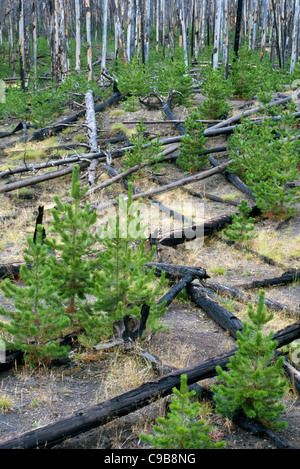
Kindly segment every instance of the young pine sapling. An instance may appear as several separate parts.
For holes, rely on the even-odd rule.
[[[0,323],[0,330],[13,338],[6,344],[10,348],[24,351],[24,360],[33,366],[48,362],[56,358],[63,358],[67,356],[69,347],[59,345],[58,339],[70,324],[70,320],[67,316],[64,308],[58,296],[52,280],[51,268],[47,261],[48,251],[46,246],[43,242],[42,226],[38,224],[35,241],[31,237],[27,237],[27,246],[24,250],[24,263],[20,270],[23,286],[19,286],[7,279],[1,284],[1,288],[6,298],[13,299],[16,310],[0,309],[0,313],[9,320]]]
[[[215,393],[216,411],[229,418],[240,413],[260,421],[267,426],[273,429],[281,429],[286,427],[286,423],[277,419],[284,412],[285,406],[280,401],[287,389],[287,382],[284,376],[283,356],[274,361],[274,353],[278,343],[273,338],[274,334],[272,330],[267,336],[263,332],[263,328],[273,317],[273,313],[267,314],[264,301],[265,293],[262,289],[259,293],[256,313],[251,302],[248,306],[248,316],[251,322],[247,321],[243,322],[243,332],[237,332],[238,338],[237,342],[238,348],[236,354],[232,356],[228,365],[228,371],[223,370],[220,366],[216,366],[218,385],[213,385],[211,389]]]

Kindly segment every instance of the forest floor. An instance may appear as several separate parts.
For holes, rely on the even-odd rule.
[[[61,366],[31,370],[22,365],[0,374],[0,397],[7,396],[13,403],[8,410],[0,412],[0,442],[30,430],[57,421],[79,409],[92,405],[134,388],[157,377],[149,365],[142,361],[135,351],[116,348],[99,352],[75,350],[71,361]],[[236,346],[234,339],[191,301],[187,295],[181,294],[170,306],[162,321],[163,328],[140,343],[143,348],[175,367],[181,368],[231,350]],[[181,265],[204,267],[212,280],[229,286],[239,286],[250,281],[280,276],[285,270],[264,263],[255,257],[227,246],[215,236],[190,242],[174,248],[160,246],[159,255],[163,262]],[[33,234],[38,206],[45,206],[45,228],[51,218],[50,209],[54,206],[53,195],[58,194],[62,200],[68,200],[71,177],[66,176],[17,191],[0,195],[0,214],[4,220],[0,236],[0,264],[22,261],[24,244],[27,236]],[[143,447],[138,434],[150,430],[157,416],[165,414],[169,396],[133,413],[100,427],[66,440],[54,448],[77,449],[138,449]],[[278,230],[279,220],[258,217],[255,228],[258,236],[250,247],[291,268],[300,268],[300,204],[298,204],[296,215]],[[30,163],[38,163],[52,158],[67,157],[70,153],[50,149],[64,143],[87,142],[84,130],[79,127],[68,129],[57,136],[40,142],[10,147],[0,158],[0,171]],[[212,428],[213,438],[225,440],[227,449],[276,449],[270,440],[254,436],[214,413],[208,401],[203,407],[203,417]],[[121,134],[112,128],[113,124],[131,120],[164,120],[162,111],[148,110],[143,107],[134,113],[117,114],[122,105],[117,105],[97,115],[100,149],[120,148],[126,144],[104,145],[104,139]],[[283,418],[289,425],[280,435],[295,448],[300,449],[300,399],[291,388],[284,397],[286,408]],[[227,181],[221,173],[187,187],[219,196],[231,201],[250,200]],[[267,298],[294,308],[300,305],[300,282],[269,288],[265,291]],[[206,220],[225,214],[231,214],[237,207],[200,198]],[[156,199],[179,212],[183,202],[192,198],[182,189],[157,195]],[[299,316],[276,312],[268,327],[276,332],[299,320]],[[219,296],[218,301],[242,321],[247,319],[247,305]],[[125,192],[122,182],[93,195],[91,202],[103,202]],[[164,164],[153,171],[169,181],[182,178],[183,172],[173,164]],[[178,134],[172,125],[150,124],[147,130],[154,137],[158,132],[162,138]],[[155,186],[146,172],[133,182],[142,191]],[[207,145],[209,149],[226,144],[226,137],[209,138]],[[177,106],[172,110],[179,119],[184,119],[190,110],[182,106]],[[98,166],[97,184],[109,177]],[[0,295],[0,306],[12,308],[11,302]],[[112,160],[116,171],[121,172],[122,158]],[[204,387],[209,387],[216,380],[212,378],[198,383]],[[229,155],[215,154],[219,161],[226,161]],[[199,104],[203,98],[199,93],[194,98],[194,105]],[[5,122],[0,128],[0,132],[8,129],[12,122]],[[128,130],[135,131],[135,124],[126,125]],[[17,137],[1,139],[1,145]],[[242,105],[242,101],[231,101],[232,106]],[[82,173],[82,183],[87,184],[86,173]],[[253,300],[257,297],[258,291],[250,291]],[[27,159],[33,149],[35,153],[32,160]],[[165,230],[164,217],[159,230]],[[99,219],[99,224],[103,223],[107,214]]]

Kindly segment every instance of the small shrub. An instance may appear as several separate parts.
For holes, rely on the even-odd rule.
[[[127,64],[120,60],[118,61],[116,71],[118,86],[119,91],[124,95],[133,97],[146,95],[150,90],[150,72],[147,65],[141,63],[135,55]]]
[[[145,246],[146,241],[145,226],[142,222],[140,211],[140,203],[132,202],[132,183],[129,183],[128,192],[128,198],[125,202],[123,195],[118,200],[118,208],[115,215],[109,218],[108,223],[99,234],[100,238],[105,250],[99,254],[99,264],[101,268],[94,272],[93,287],[88,290],[96,299],[92,307],[95,313],[101,315],[101,333],[108,338],[113,333],[113,323],[122,319],[127,316],[133,319],[140,319],[143,305],[148,305],[150,309],[148,320],[150,327],[156,327],[158,319],[166,313],[164,303],[157,304],[156,297],[162,294],[163,288],[167,283],[163,275],[157,283],[155,275],[155,269],[145,269],[145,264],[152,261],[155,251],[155,246],[148,255]]]

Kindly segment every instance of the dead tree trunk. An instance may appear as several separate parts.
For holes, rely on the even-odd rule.
[[[80,14],[81,16],[80,9],[80,0],[75,0],[75,18],[76,38],[76,47],[75,54],[76,58],[75,69],[77,73],[80,73],[81,69],[81,19]]]
[[[98,153],[100,150],[97,143],[97,125],[95,112],[93,92],[94,91],[90,90],[85,94],[86,112],[86,123],[88,130],[89,144],[91,153]],[[90,162],[88,173],[88,181],[91,188],[94,186],[95,179],[97,166],[99,160],[95,159]]]

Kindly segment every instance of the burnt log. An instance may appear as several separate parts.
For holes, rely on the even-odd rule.
[[[231,246],[238,250],[243,252],[243,251],[251,254],[268,264],[282,269],[287,269],[287,266],[276,261],[272,259],[267,256],[263,255],[258,252],[253,250],[248,247],[237,242],[225,239],[221,237],[218,237],[218,240],[229,246]]]
[[[0,265],[0,280],[4,280],[4,279],[8,278],[12,280],[18,280],[20,276],[20,270],[21,266],[25,263],[21,262],[15,262],[17,263],[12,263]]]
[[[202,282],[202,287],[203,285],[210,296],[213,292],[217,295],[221,295],[225,297],[229,297],[236,300],[247,304],[252,301],[251,296],[245,292],[235,287],[223,285],[217,282],[208,281],[210,282]],[[275,301],[265,298],[264,302],[267,308],[273,311],[279,311],[292,316],[296,315],[300,315],[300,306],[293,308]],[[258,298],[254,301],[257,302]]]
[[[239,285],[237,286],[240,288],[247,290],[261,288],[265,288],[270,286],[283,285],[290,283],[291,283],[300,279],[300,271],[295,269],[283,273],[281,276],[260,280],[255,280],[251,282]]]
[[[72,173],[73,169],[73,166],[68,166],[66,168],[36,176],[29,178],[6,184],[0,186],[0,194],[3,193],[9,192],[25,187],[40,183],[45,181],[50,180],[67,175]],[[80,161],[79,159],[78,163],[80,167],[84,167],[90,164],[86,161]]]
[[[149,197],[150,202],[156,206],[157,206],[159,210],[184,223],[189,224],[193,221],[181,214],[172,209],[171,209],[152,197]],[[103,168],[111,177],[117,177],[118,173],[112,167],[108,165],[104,165]],[[131,198],[135,199],[138,198],[139,193],[141,197],[145,195],[141,190],[134,186],[132,186],[133,194],[136,194]],[[110,202],[99,205],[91,206],[91,209],[98,209],[104,206],[111,205],[117,201],[108,201]],[[128,191],[128,182],[126,178],[122,178],[124,186]]]
[[[230,359],[235,353],[237,349],[231,351],[180,369],[141,385],[135,389],[95,405],[83,408],[60,420],[27,432],[7,440],[0,443],[0,449],[15,449],[19,448],[28,449],[42,449],[51,448],[56,445],[69,438],[105,424],[115,419],[129,414],[159,399],[171,394],[174,387],[180,388],[181,374],[187,374],[188,385],[191,385],[201,380],[216,376],[216,366],[219,365],[225,370]],[[274,338],[277,342],[277,348],[287,344],[300,337],[300,322],[298,322],[274,334]]]
[[[201,236],[210,236],[215,233],[224,229],[228,225],[232,222],[232,214],[227,215],[223,215],[197,224],[190,225],[181,229],[176,229],[171,231],[167,233],[164,233],[156,237],[156,239],[153,234],[153,238],[156,242],[161,244],[167,246],[173,247],[184,243],[188,241],[192,241]],[[254,217],[258,216],[260,212],[258,208],[254,206],[251,211],[250,216]]]
[[[237,331],[242,332],[243,327],[243,323],[225,308],[213,299],[209,297],[206,293],[200,286],[193,284],[188,284],[187,289],[193,302],[209,315],[216,322],[226,331],[228,331],[233,338],[237,340]]]
[[[33,237],[34,244],[36,241],[37,229],[38,225],[42,225],[43,224],[44,206],[39,206],[38,209],[38,214],[36,220],[35,229]],[[42,243],[46,237],[46,232],[43,226],[42,233]]]
[[[94,101],[93,91],[89,90],[85,95],[86,113],[86,124],[88,131],[88,135],[90,150],[93,153],[97,153],[99,152],[97,140],[97,126],[95,110]],[[93,188],[94,184],[96,175],[96,171],[98,163],[98,159],[93,159],[90,163],[88,170],[88,178],[89,186]]]
[[[19,140],[8,143],[5,145],[0,146],[0,149],[4,149],[13,146],[17,143],[21,143],[31,141],[37,141],[56,134],[64,130],[67,126],[76,122],[85,115],[85,110],[83,110],[70,117],[51,126],[36,130],[36,131],[31,134],[21,137]],[[105,111],[109,107],[117,103],[123,99],[123,96],[117,89],[110,98],[104,102],[99,104],[95,108],[95,112],[97,113]]]
[[[165,278],[176,280],[180,279],[184,277],[188,274],[192,274],[195,279],[206,279],[210,278],[205,269],[201,267],[193,267],[162,263],[149,262],[144,265],[148,268],[152,269],[151,268],[155,267],[155,273],[157,276],[161,276],[162,272],[165,272]]]
[[[275,445],[279,449],[294,449],[294,447],[288,443],[280,436],[276,434],[270,429],[265,426],[260,422],[255,419],[250,418],[243,414],[239,414],[232,417],[232,422],[253,435],[260,437],[266,437],[270,439]]]
[[[255,197],[253,191],[236,175],[225,170],[225,171],[222,172],[222,175],[239,190],[244,193],[250,198],[254,201],[255,201]],[[209,158],[210,163],[215,167],[219,166],[221,164],[214,157],[210,155]]]

